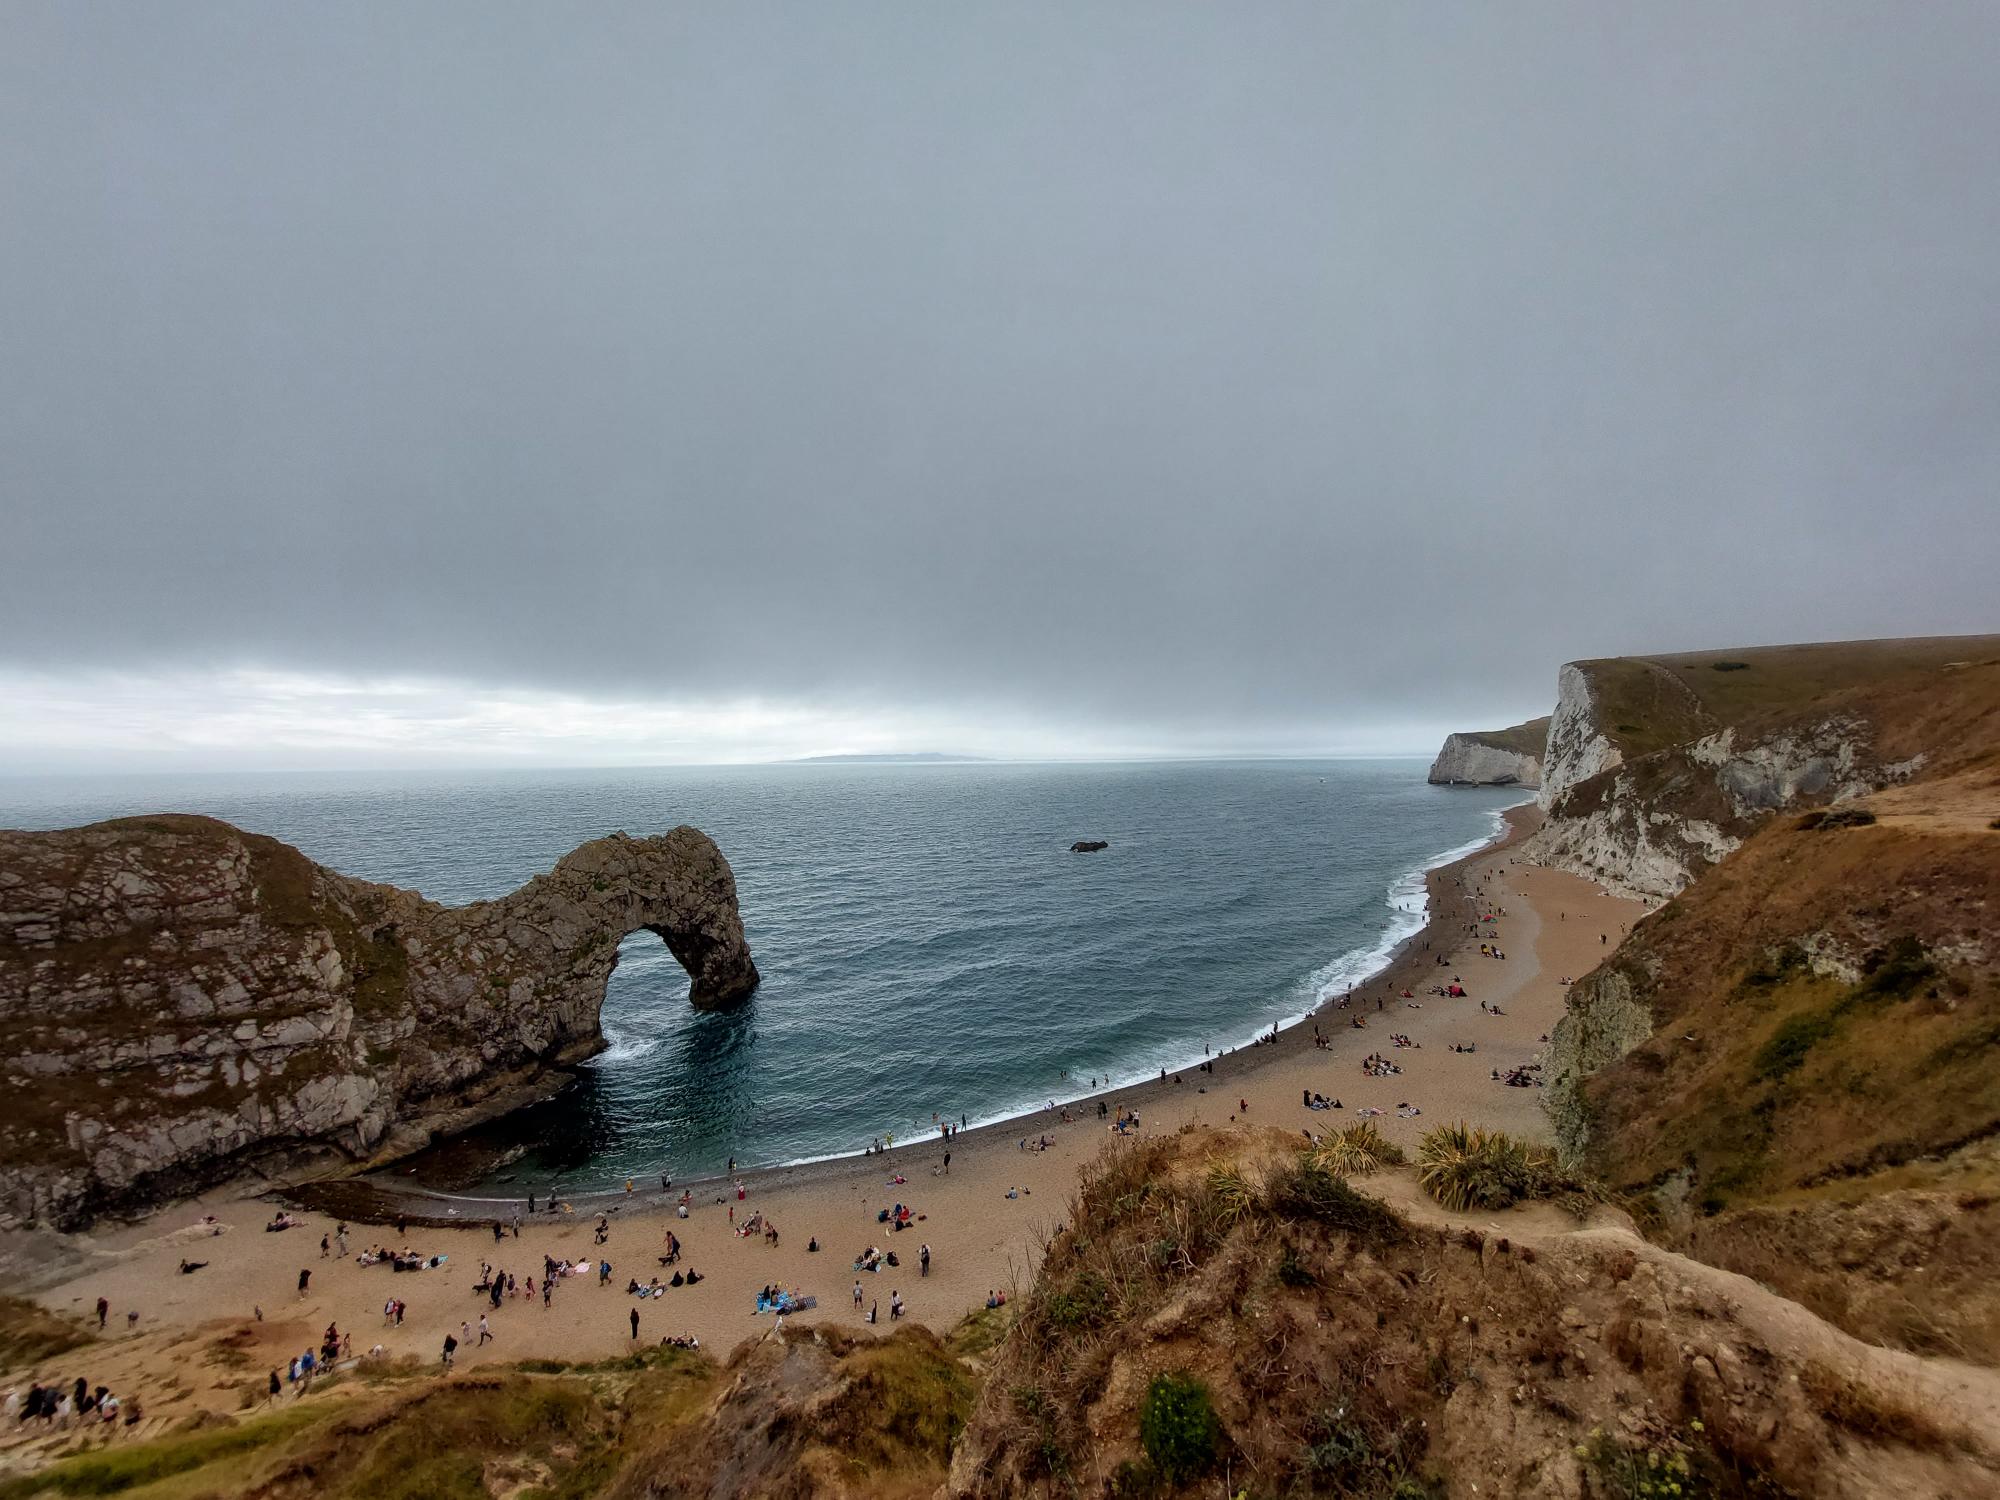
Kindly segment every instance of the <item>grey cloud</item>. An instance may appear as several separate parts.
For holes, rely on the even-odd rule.
[[[0,658],[29,667],[251,665],[642,693],[962,704],[1137,724],[1241,726],[1243,740],[1292,747],[1329,725],[1539,712],[1560,659],[1633,650],[1992,628],[2000,412],[2000,12],[1985,4],[1323,5],[94,5],[68,0],[0,9],[0,486],[8,538]]]

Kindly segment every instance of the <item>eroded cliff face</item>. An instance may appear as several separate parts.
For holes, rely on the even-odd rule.
[[[0,991],[9,1043],[1,1069],[11,1104],[0,1120],[0,1219],[77,1226],[102,1211],[134,1209],[248,1172],[276,1173],[384,1159],[549,1089],[563,1067],[600,1050],[599,1012],[621,938],[642,928],[658,933],[691,975],[690,1002],[712,1008],[743,999],[757,985],[727,860],[705,835],[687,826],[646,840],[616,835],[584,845],[507,897],[458,908],[332,872],[285,844],[207,818],[161,815],[52,833],[0,833]]]
[[[1546,813],[1570,788],[1619,764],[1622,756],[1603,731],[1589,682],[1580,663],[1567,663],[1558,670],[1558,701],[1550,718],[1538,804]]]
[[[1528,847],[1530,857],[1642,895],[1669,898],[1732,853],[1767,816],[1780,810],[1850,801],[1905,781],[1926,766],[1924,751],[1898,760],[1881,750],[1871,718],[1841,709],[1807,713],[1782,723],[1743,728],[1731,726],[1627,760],[1604,732],[1586,676],[1573,665],[1563,669],[1565,701],[1551,730],[1549,771],[1539,800],[1548,815]]]

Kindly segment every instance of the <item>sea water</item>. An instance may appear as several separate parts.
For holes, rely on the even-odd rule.
[[[454,904],[506,894],[581,842],[619,829],[639,837],[689,822],[714,836],[735,870],[744,924],[764,983],[745,1006],[703,1015],[687,1005],[687,977],[656,936],[627,936],[603,1006],[605,1049],[561,1098],[514,1115],[493,1132],[513,1179],[560,1176],[573,1187],[718,1170],[812,1159],[930,1132],[932,1116],[977,1124],[1187,1065],[1300,1015],[1370,972],[1422,921],[1424,870],[1487,839],[1519,791],[1430,787],[1418,760],[1224,763],[826,765],[515,772],[289,774],[0,779],[0,825],[44,829],[151,811],[200,811],[294,844],[325,865]],[[1100,853],[1070,853],[1078,839],[1109,839]]]

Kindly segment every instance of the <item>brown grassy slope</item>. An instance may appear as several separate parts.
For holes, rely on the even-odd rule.
[[[1805,827],[1812,819],[1783,814],[1637,930],[1606,965],[1572,990],[1572,1017],[1587,1015],[1595,996],[1622,982],[1651,1014],[1651,1037],[1583,1083],[1588,1168],[1622,1190],[1657,1190],[1665,1236],[1721,1264],[1755,1275],[1871,1340],[2000,1362],[2000,1171],[1979,1144],[2000,1138],[2000,835],[1949,809],[1983,804],[1990,773],[1976,770],[1888,794],[1931,809],[1925,819],[1885,812],[1874,826]]]
[[[1603,730],[1628,760],[1727,726],[1798,713],[1839,694],[1852,693],[1912,675],[1934,677],[1958,663],[2000,661],[2000,635],[1821,643],[1592,660],[1578,663],[1591,681]]]
[[[1088,1181],[1004,1344],[953,1461],[949,1496],[1219,1494],[1403,1497],[1470,1494],[1626,1495],[1657,1453],[1689,1496],[1875,1495],[1913,1484],[1924,1493],[2000,1494],[2000,1474],[1964,1415],[1926,1418],[1906,1390],[1840,1358],[1843,1340],[1818,1326],[1794,1327],[1804,1342],[1779,1347],[1733,1304],[1718,1273],[1657,1252],[1622,1230],[1579,1231],[1559,1212],[1481,1217],[1482,1228],[1413,1202],[1408,1217],[1312,1167],[1289,1136],[1194,1131],[1121,1150]],[[1166,1473],[1142,1435],[1150,1388],[1161,1376],[1198,1383],[1215,1418],[1214,1438],[1185,1473]],[[1384,1189],[1408,1196],[1408,1182],[1392,1175]]]

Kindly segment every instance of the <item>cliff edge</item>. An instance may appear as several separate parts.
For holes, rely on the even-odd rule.
[[[1912,779],[1948,774],[1980,738],[1971,730],[1989,703],[2000,635],[1835,643],[1574,662],[1561,668],[1538,801],[1548,816],[1528,849],[1531,858],[1642,894],[1669,898],[1730,854],[1773,812],[1841,804]]]
[[[621,938],[643,928],[658,934],[690,974],[693,1005],[720,1008],[746,997],[758,982],[738,913],[733,872],[710,838],[689,826],[643,840],[619,834],[586,843],[506,898],[455,908],[326,869],[284,843],[203,817],[158,814],[52,833],[0,832],[0,993],[11,1034],[1,1071],[11,1104],[0,1124],[0,1220],[79,1227],[101,1212],[134,1210],[247,1173],[288,1173],[382,1160],[549,1090],[563,1067],[602,1049],[599,1014]]]
[[[1503,730],[1449,734],[1427,777],[1430,784],[1516,786],[1534,790],[1542,784],[1542,756],[1551,720],[1546,716]]]

